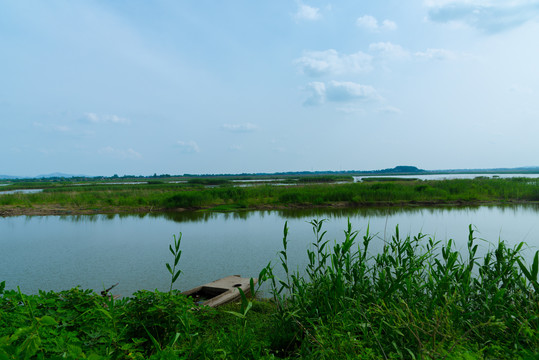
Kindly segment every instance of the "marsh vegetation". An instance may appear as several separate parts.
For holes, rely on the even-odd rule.
[[[277,186],[269,184],[261,184],[244,187],[236,186],[226,180],[205,180],[183,183],[160,182],[162,181],[134,184],[88,184],[84,185],[60,182],[56,183],[20,183],[4,186],[2,190],[27,189],[43,188],[43,192],[27,194],[19,193],[0,195],[0,212],[4,215],[62,213],[106,213],[163,211],[193,209],[215,210],[219,211],[297,207],[361,207],[368,206],[464,204],[522,202],[539,202],[539,179],[521,178],[495,179],[485,178],[432,181],[386,179],[382,181],[372,181],[361,183],[322,183],[309,180],[299,179],[289,186]]]

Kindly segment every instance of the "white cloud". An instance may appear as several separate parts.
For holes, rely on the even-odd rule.
[[[376,18],[370,15],[365,15],[360,17],[356,21],[356,25],[361,28],[365,29],[369,31],[376,32],[384,30],[397,30],[397,24],[390,20],[383,20],[380,24]]]
[[[343,102],[366,101],[376,101],[381,99],[381,97],[376,90],[376,89],[368,85],[362,85],[358,83],[346,81],[329,81],[328,83],[314,82],[309,83],[307,90],[310,94],[304,103],[304,105],[319,105],[328,102]]]
[[[362,85],[358,83],[345,81],[342,82],[338,81],[330,81],[326,87],[326,97],[328,101],[349,101],[360,100],[365,101],[376,100],[380,99],[380,97],[376,90],[371,86],[366,85]]]
[[[130,148],[128,150],[127,148],[127,153],[128,157],[133,158],[141,158],[142,156],[141,154]]]
[[[297,20],[307,20],[311,21],[318,20],[322,17],[321,16],[319,8],[312,7],[304,4],[300,2],[298,2],[298,9],[294,16]]]
[[[257,126],[251,123],[242,123],[240,124],[223,124],[222,127],[225,130],[232,132],[252,132],[256,130]]]
[[[365,115],[366,113],[365,109],[363,107],[355,106],[343,106],[341,107],[337,107],[336,110],[346,114],[360,115],[361,116]]]
[[[364,15],[366,16],[359,17],[356,21],[356,25],[360,27],[364,28],[368,30],[375,31],[378,29],[378,23],[377,19],[372,16],[368,15]]]
[[[85,119],[91,122],[95,123],[100,122],[100,119],[98,115],[94,113],[85,113],[84,116]]]
[[[396,107],[392,106],[387,106],[378,109],[378,112],[382,113],[391,114],[401,114],[402,112],[402,110]]]
[[[432,1],[425,2],[428,8],[428,16],[431,21],[443,23],[457,23],[476,28],[488,33],[495,33],[518,27],[531,20],[537,20],[539,17],[539,0],[488,1],[470,0],[454,0]]]
[[[105,115],[104,114],[103,119],[105,122],[120,123],[129,123],[130,121],[128,119],[120,117],[116,115]]]
[[[305,90],[309,93],[309,95],[303,104],[309,106],[315,105],[319,105],[325,102],[325,96],[326,88],[324,82],[310,82]]]
[[[68,127],[63,125],[52,125],[44,124],[40,122],[33,122],[33,126],[40,129],[49,131],[51,130],[55,132],[66,133],[71,131],[72,130]]]
[[[388,42],[380,42],[376,43],[369,44],[369,51],[378,58],[397,60],[402,59],[407,59],[411,56],[410,52],[399,45]],[[436,49],[430,48],[423,51],[418,51],[412,54],[415,58],[423,60],[454,60],[458,57],[456,53],[452,51],[444,49]]]
[[[108,146],[98,150],[99,155],[109,156],[121,159],[138,159],[142,157],[142,155],[131,148],[130,148],[126,150],[122,149],[117,149],[110,146]]]
[[[83,117],[83,120],[88,121],[92,123],[107,123],[122,124],[126,124],[130,123],[130,120],[116,115],[108,115],[110,114],[103,115],[99,115],[95,113],[85,113]]]
[[[397,29],[397,25],[395,22],[386,19],[386,20],[383,21],[382,24],[381,28],[387,30],[395,30]]]
[[[192,141],[177,141],[177,145],[183,153],[199,153],[200,149],[197,143],[196,142],[191,140]]]
[[[362,52],[359,52],[347,55],[348,54],[340,54],[333,49],[322,51],[308,51],[304,52],[303,56],[295,60],[294,63],[298,65],[303,74],[314,77],[328,75],[353,74],[372,70],[372,64],[371,66],[372,57],[369,55]]]
[[[418,58],[428,60],[453,60],[457,58],[457,55],[453,52],[448,50],[442,49],[430,49],[430,48],[422,52],[416,52],[414,55]]]
[[[376,53],[379,57],[395,59],[404,59],[409,57],[409,52],[401,47],[400,45],[393,44],[389,42],[380,42],[376,43],[369,44],[369,51]]]
[[[231,145],[229,148],[230,150],[235,151],[242,151],[243,149],[244,148],[240,145]]]

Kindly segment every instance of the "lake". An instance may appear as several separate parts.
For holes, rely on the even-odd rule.
[[[404,175],[380,175],[358,176],[354,176],[354,182],[359,182],[364,179],[375,178],[380,178],[385,176],[389,178],[414,179],[425,181],[432,180],[442,180],[465,179],[474,179],[479,177],[490,178],[515,178],[519,177],[532,179],[539,178],[539,174],[535,173],[512,174],[510,173],[497,173],[480,174],[466,173],[462,174],[456,173],[447,173],[443,174],[432,174]]]
[[[20,193],[21,194],[29,194],[38,193],[43,191],[43,189],[16,189],[18,190],[0,191],[0,195],[5,195],[16,194]]]
[[[420,208],[392,208],[323,210],[261,211],[230,213],[214,213],[194,212],[129,215],[45,216],[21,216],[0,218],[0,281],[5,280],[8,290],[20,286],[24,293],[37,293],[38,289],[59,291],[79,285],[99,291],[118,282],[115,293],[127,296],[140,289],[168,291],[170,276],[165,267],[166,262],[174,262],[167,246],[173,241],[173,235],[182,232],[180,269],[184,270],[174,287],[183,290],[233,274],[239,274],[245,277],[256,277],[261,269],[271,261],[277,264],[277,252],[281,250],[284,224],[288,220],[289,232],[289,257],[292,268],[302,267],[307,262],[306,249],[314,239],[312,229],[307,221],[326,218],[327,239],[342,241],[348,218],[361,237],[367,228],[377,235],[370,252],[378,252],[395,231],[395,226],[399,225],[401,235],[423,233],[444,241],[453,237],[458,248],[465,249],[468,235],[468,225],[473,224],[477,230],[476,236],[488,241],[479,241],[482,253],[499,239],[505,240],[512,246],[522,241],[527,242],[525,257],[530,258],[539,246],[539,205],[503,206]]]

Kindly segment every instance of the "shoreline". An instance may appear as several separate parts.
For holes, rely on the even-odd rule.
[[[512,201],[453,201],[449,202],[439,201],[413,201],[391,202],[376,202],[362,203],[338,202],[327,204],[316,205],[310,204],[299,204],[277,205],[264,204],[241,208],[232,208],[228,210],[220,208],[216,205],[203,207],[187,208],[165,208],[143,207],[115,207],[101,208],[69,207],[58,205],[34,205],[30,207],[12,206],[4,206],[0,207],[0,217],[31,216],[55,216],[78,215],[100,215],[123,214],[162,213],[193,211],[224,212],[233,212],[265,210],[268,211],[274,210],[313,209],[343,209],[387,207],[449,207],[476,206],[499,205],[508,205],[539,204],[539,201]]]

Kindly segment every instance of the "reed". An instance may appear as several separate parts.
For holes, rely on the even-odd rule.
[[[268,269],[273,300],[276,304],[275,325],[278,330],[272,344],[282,352],[299,354],[306,357],[329,358],[372,354],[371,358],[404,358],[421,359],[444,358],[455,351],[480,353],[487,358],[516,358],[535,351],[539,345],[539,305],[537,276],[539,272],[539,251],[535,256],[530,268],[522,260],[523,243],[509,249],[502,240],[481,258],[477,256],[478,245],[471,225],[465,254],[454,249],[454,242],[450,240],[443,244],[422,234],[402,237],[398,228],[379,254],[369,254],[369,244],[376,239],[367,231],[360,241],[349,223],[342,242],[324,240],[323,221],[312,220],[315,239],[307,253],[309,263],[304,271],[289,272],[291,266],[287,261],[288,230],[285,225],[283,248],[279,256],[285,279],[277,279],[270,264]]]

